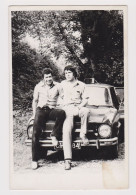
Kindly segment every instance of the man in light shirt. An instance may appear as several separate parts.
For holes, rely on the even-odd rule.
[[[81,126],[80,137],[84,145],[88,145],[88,140],[86,136],[87,132],[87,122],[89,112],[88,108],[85,107],[87,103],[88,99],[87,93],[86,91],[85,84],[77,79],[77,73],[74,67],[70,65],[68,66],[66,66],[64,70],[66,80],[65,80],[61,82],[61,86],[63,89],[63,109],[65,110],[66,114],[66,118],[64,122],[63,129],[63,147],[65,163],[65,170],[67,170],[71,169],[72,151],[72,136],[73,122],[74,116],[79,116],[81,119]]]
[[[51,69],[47,68],[46,67],[43,71],[43,80],[37,84],[34,90],[33,101],[32,105],[33,109],[34,124],[33,128],[32,145],[32,169],[37,169],[38,167],[38,163],[39,157],[38,152],[39,154],[39,138],[44,127],[48,119],[53,120],[55,120],[55,124],[51,134],[51,137],[53,145],[56,146],[58,145],[58,136],[62,131],[63,121],[64,123],[65,117],[65,111],[61,109],[56,109],[57,102],[58,98],[61,93],[60,84],[53,81]]]

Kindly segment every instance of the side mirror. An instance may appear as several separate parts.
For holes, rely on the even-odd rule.
[[[119,102],[120,107],[124,107],[124,98],[120,101],[120,104]]]

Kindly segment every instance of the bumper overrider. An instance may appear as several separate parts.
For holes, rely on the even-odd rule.
[[[93,139],[89,140],[89,144],[85,147],[95,147],[98,149],[101,147],[106,146],[110,146],[117,145],[118,143],[118,137],[113,137],[115,138],[99,139]],[[51,140],[39,140],[40,146],[48,148],[54,148],[53,144],[52,144]],[[76,140],[72,142],[72,148],[75,149],[81,149],[81,147],[84,147],[84,146],[81,140]],[[56,149],[63,149],[63,141],[59,141],[58,147],[57,145],[55,148]],[[29,146],[30,145],[31,147],[32,141],[31,139],[26,139],[25,143]]]

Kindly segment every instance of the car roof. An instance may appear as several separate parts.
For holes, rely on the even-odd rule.
[[[114,87],[114,86],[106,84],[100,83],[96,83],[94,84],[86,84],[87,87],[100,87],[109,88]]]

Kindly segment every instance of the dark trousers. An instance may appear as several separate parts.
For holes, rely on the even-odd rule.
[[[50,119],[55,121],[55,124],[51,134],[51,136],[55,136],[57,139],[62,131],[63,123],[65,119],[66,115],[65,116],[65,111],[64,111],[60,109],[51,109],[47,106],[42,108],[38,107],[37,108],[36,113],[34,121],[33,129],[32,144],[32,160],[34,161],[38,161],[39,159],[39,154],[38,156],[39,150],[39,138],[41,134],[43,128],[45,128],[45,123]]]

